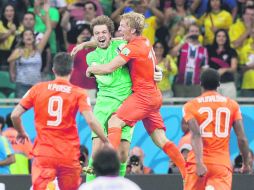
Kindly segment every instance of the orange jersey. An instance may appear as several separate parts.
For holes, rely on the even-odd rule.
[[[184,118],[186,122],[191,119],[196,119],[199,125],[202,138],[203,142],[203,159],[204,163],[223,165],[231,169],[229,148],[230,132],[234,121],[242,119],[241,113],[238,105],[235,101],[221,95],[214,91],[209,91],[204,93],[200,96],[190,101],[184,105]],[[188,156],[187,162],[191,163],[195,163],[195,156],[193,151],[191,151]]]
[[[33,148],[33,155],[38,156],[47,156],[61,159],[78,160],[80,152],[79,149],[80,144],[75,120],[78,109],[81,113],[86,110],[91,110],[89,99],[86,94],[84,89],[77,87],[62,79],[55,79],[57,80],[37,84],[30,89],[21,101],[20,105],[27,109],[34,107],[35,119],[35,125],[37,133]]]
[[[119,55],[128,62],[129,69],[132,81],[132,89],[134,92],[139,91],[141,91],[145,93],[148,92],[154,91],[155,89],[157,90],[156,84],[154,80],[154,76],[155,66],[157,62],[154,51],[151,44],[150,44],[149,40],[143,37],[139,36],[130,41],[122,50]]]

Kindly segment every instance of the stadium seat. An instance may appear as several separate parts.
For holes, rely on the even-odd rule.
[[[7,98],[4,93],[0,92],[0,99],[6,99]]]
[[[15,85],[16,87],[15,83],[11,82],[10,79],[9,72],[5,71],[0,71],[0,92],[5,93],[3,94],[7,97],[6,98],[11,96],[12,92],[13,94],[15,90]]]

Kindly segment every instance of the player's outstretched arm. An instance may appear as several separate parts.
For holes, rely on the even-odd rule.
[[[196,171],[197,175],[201,177],[205,175],[207,171],[207,169],[203,162],[203,144],[201,135],[198,123],[197,123],[196,119],[191,119],[186,123],[188,123],[191,133],[192,133],[191,144],[192,145],[195,156],[196,162]]]
[[[16,129],[18,133],[17,138],[17,142],[21,143],[25,143],[26,140],[29,141],[29,138],[23,127],[21,123],[21,115],[25,112],[27,111],[19,104],[14,108],[14,109],[12,113],[11,114],[11,119],[13,123],[13,125]]]
[[[95,132],[102,141],[104,143],[108,143],[108,139],[107,138],[104,134],[102,127],[101,128],[100,124],[94,115],[92,111],[83,111],[82,114],[84,117],[88,125],[91,129],[91,130]]]
[[[97,44],[95,40],[91,39],[90,41],[84,42],[77,45],[73,48],[71,52],[71,56],[73,57],[80,51],[85,48],[96,48],[97,46]]]
[[[106,64],[101,64],[93,65],[87,68],[86,75],[88,77],[90,77],[92,74],[99,75],[112,73],[114,71],[118,68],[126,64],[128,62],[120,56],[119,55],[113,59],[110,63]]]
[[[238,143],[239,148],[243,159],[243,163],[242,172],[245,173],[250,173],[251,171],[251,169],[249,165],[249,151],[248,142],[246,137],[244,131],[242,120],[238,120],[234,122],[233,127],[237,137]]]

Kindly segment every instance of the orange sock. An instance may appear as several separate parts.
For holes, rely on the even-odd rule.
[[[120,146],[122,132],[121,128],[113,127],[112,128],[108,128],[108,137],[109,141],[112,145],[114,148],[114,149],[118,150],[119,144]]]
[[[168,142],[164,145],[163,150],[171,159],[176,165],[179,169],[184,180],[186,174],[185,163],[185,161],[182,155],[178,149],[175,144],[170,141]]]

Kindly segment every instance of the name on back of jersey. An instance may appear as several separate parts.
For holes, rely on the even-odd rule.
[[[71,93],[71,91],[72,87],[70,86],[64,85],[52,84],[48,84],[48,90],[56,91],[61,92],[67,93]]]
[[[224,97],[219,95],[212,95],[210,96],[198,97],[197,99],[198,103],[211,102],[227,102],[227,98]]]

